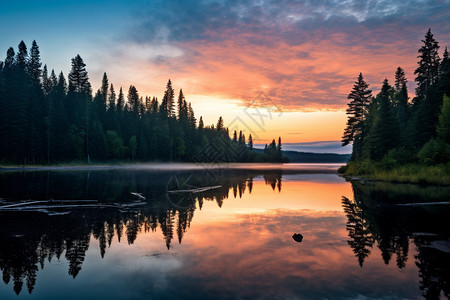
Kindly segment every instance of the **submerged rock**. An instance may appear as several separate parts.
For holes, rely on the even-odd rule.
[[[302,242],[303,238],[303,235],[298,233],[296,233],[291,237],[297,242]]]

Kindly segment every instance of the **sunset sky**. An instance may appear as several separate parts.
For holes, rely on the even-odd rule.
[[[446,46],[450,46],[450,1],[352,1],[238,0],[196,1],[174,0],[149,1],[99,0],[39,1],[3,1],[0,11],[0,60],[4,59],[8,47],[17,45],[22,39],[29,46],[34,38],[40,47],[42,61],[57,72],[63,71],[66,76],[70,69],[70,59],[78,53],[84,59],[94,91],[100,86],[102,73],[106,72],[117,90],[121,85],[126,92],[130,84],[135,85],[141,95],[162,97],[167,80],[171,79],[177,93],[181,87],[187,99],[191,102],[198,118],[202,115],[206,124],[215,123],[221,114],[229,128],[237,128],[253,135],[257,143],[264,143],[281,135],[285,143],[310,143],[304,145],[335,145],[341,137],[345,125],[347,96],[360,71],[376,94],[384,77],[391,81],[398,65],[406,70],[411,96],[414,89],[414,71],[417,65],[417,51],[426,32],[430,28],[441,47],[440,55]]]

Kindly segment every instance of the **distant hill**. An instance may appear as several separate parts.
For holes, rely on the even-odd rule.
[[[288,158],[291,163],[345,163],[349,160],[351,155],[349,154],[322,153],[301,152],[295,151],[282,151],[282,155]],[[264,149],[254,149],[252,150],[258,153],[263,153]]]

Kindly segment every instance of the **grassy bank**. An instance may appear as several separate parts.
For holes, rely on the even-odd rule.
[[[438,185],[450,185],[450,163],[430,166],[418,164],[412,164],[388,166],[380,162],[364,161],[358,162],[350,162],[345,166],[341,167],[338,172],[344,175],[361,177],[372,180],[378,180],[392,182]]]

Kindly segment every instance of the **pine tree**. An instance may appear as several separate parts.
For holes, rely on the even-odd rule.
[[[388,151],[396,146],[399,138],[399,134],[398,123],[393,112],[393,108],[391,102],[392,89],[386,78],[383,82],[382,88],[380,92],[377,96],[378,110],[376,113],[375,121],[367,139],[368,141],[370,152],[370,158],[377,160],[382,158]]]
[[[42,71],[41,68],[42,64],[40,60],[40,53],[39,48],[35,40],[32,42],[32,46],[30,50],[30,58],[28,64],[28,72],[31,78],[32,82],[35,86],[39,86],[40,84],[40,80]]]
[[[200,118],[198,128],[201,129],[205,128],[204,127],[204,123],[201,115]]]
[[[4,67],[2,68],[7,71],[12,68],[15,62],[15,52],[13,48],[11,46],[7,51],[7,55],[4,62]]]
[[[405,144],[405,137],[404,135],[408,119],[409,119],[408,104],[408,100],[407,79],[404,70],[400,67],[398,67],[395,74],[395,94],[393,99],[394,101],[395,114],[398,120],[399,124],[400,131],[403,135],[402,140],[403,144]]]
[[[130,111],[134,113],[135,115],[139,115],[139,102],[140,104],[138,92],[135,86],[131,85],[129,89],[127,99],[128,97],[128,104],[130,108]]]
[[[253,150],[253,141],[252,136],[250,133],[248,140],[248,148],[251,150]]]
[[[19,43],[18,50],[16,57],[16,63],[18,68],[25,71],[26,69],[28,59],[28,55],[27,48],[23,40]]]
[[[196,128],[196,120],[193,108],[192,107],[190,102],[189,101],[187,109],[188,115],[188,122],[190,127],[192,128]]]
[[[125,104],[123,91],[122,90],[122,86],[119,91],[119,93],[117,101],[117,111],[122,112],[124,109]]]
[[[44,65],[42,73],[42,85],[44,94],[46,95],[50,94],[51,91],[53,86],[49,76],[48,75],[47,65]]]
[[[108,112],[114,112],[116,109],[116,96],[114,88],[112,82],[109,89],[108,107]]]
[[[222,118],[222,116],[220,116],[217,123],[216,128],[217,131],[223,131],[224,129],[224,122]]]
[[[102,103],[104,103],[104,106],[107,107],[108,93],[109,85],[107,76],[106,72],[104,72],[102,80],[102,82],[100,90],[101,100],[102,98]]]
[[[346,146],[351,142],[353,142],[353,158],[357,158],[361,155],[362,143],[365,136],[364,131],[364,122],[366,115],[366,111],[372,97],[371,90],[368,89],[369,85],[364,81],[362,73],[360,73],[352,91],[350,93],[347,98],[351,100],[348,104],[348,108],[346,112],[348,116],[347,123],[342,140],[342,146]]]
[[[188,111],[187,105],[182,89],[180,89],[180,91],[177,103],[178,115],[178,120],[186,121],[188,118]]]
[[[408,137],[413,147],[418,148],[422,147],[429,139],[436,136],[436,127],[438,123],[438,118],[442,102],[443,95],[439,92],[439,69],[440,59],[438,53],[439,46],[429,29],[423,41],[424,45],[417,51],[421,54],[417,57],[421,59],[418,61],[419,67],[415,70],[417,86],[416,91],[416,96],[413,100],[413,104],[412,108],[413,114],[411,120],[408,124]]]
[[[425,40],[421,41],[425,44],[417,51],[420,53],[418,57],[420,59],[418,63],[418,67],[413,74],[418,74],[415,80],[417,83],[416,93],[419,101],[423,100],[426,96],[429,88],[437,82],[438,76],[440,60],[438,53],[439,47],[438,42],[434,38],[430,28],[425,36]]]
[[[151,103],[151,105],[150,112],[155,114],[158,113],[158,99],[155,97],[153,97]]]
[[[169,78],[166,88],[161,105],[160,110],[159,110],[163,117],[171,117],[175,116],[174,105],[174,90],[173,90],[171,81]]]
[[[55,73],[54,69],[52,69],[49,79],[50,84],[52,88],[52,89],[58,85],[58,79]]]
[[[68,77],[69,79],[69,91],[73,91],[78,93],[87,94],[91,95],[91,86],[89,82],[88,74],[86,70],[86,65],[80,55],[75,56],[77,57],[72,58],[72,67]]]

